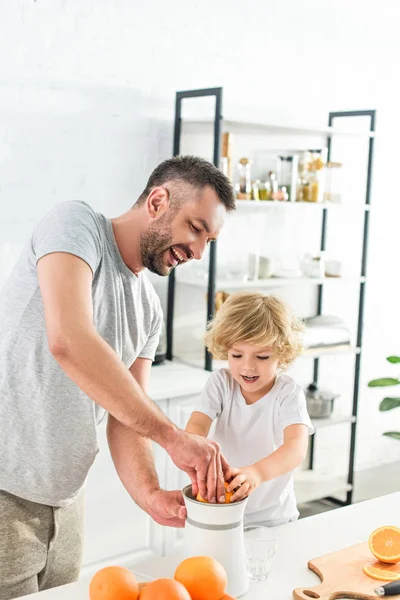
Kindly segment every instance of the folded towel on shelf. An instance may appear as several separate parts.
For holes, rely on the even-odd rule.
[[[347,345],[351,344],[351,334],[348,328],[345,324],[343,320],[336,316],[324,315],[318,315],[320,316],[311,317],[303,319],[306,326],[303,339],[303,344],[306,349],[311,348],[328,346]]]

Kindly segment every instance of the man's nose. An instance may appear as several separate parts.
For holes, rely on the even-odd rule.
[[[204,253],[207,244],[205,240],[199,240],[190,246],[193,253],[193,258],[197,260],[201,259]]]

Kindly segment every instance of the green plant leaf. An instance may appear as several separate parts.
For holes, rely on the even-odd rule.
[[[398,407],[400,407],[400,398],[395,398],[387,397],[382,400],[380,405],[379,408],[380,411],[388,411]]]
[[[383,435],[400,441],[400,432],[394,431],[390,432],[385,432]]]
[[[389,356],[388,358],[387,356],[387,361],[393,364],[400,363],[400,357],[398,356]]]
[[[382,387],[399,385],[400,384],[400,380],[395,378],[391,378],[387,377],[388,378],[382,378],[373,380],[368,383],[368,387]]]

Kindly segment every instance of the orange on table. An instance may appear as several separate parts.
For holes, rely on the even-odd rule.
[[[140,599],[141,597],[141,593],[145,587],[150,583],[148,582],[139,582],[138,587],[139,585],[139,594],[138,598]]]
[[[173,577],[185,586],[189,593],[192,600],[220,600],[224,596],[227,585],[227,575],[225,570],[221,564],[212,557],[202,556],[186,558],[177,568]]]
[[[400,562],[400,529],[393,526],[385,526],[375,530],[370,536],[369,541],[369,547],[374,556],[380,561],[386,563],[395,563]]]
[[[226,594],[220,599],[223,600],[236,600],[236,598],[234,598],[234,597],[227,594]]]
[[[140,600],[191,600],[189,593],[185,587],[177,580],[170,578],[161,578],[146,584],[143,588],[140,595]],[[118,596],[115,596],[115,598],[119,600]]]
[[[230,503],[234,492],[229,492],[225,491],[225,498],[226,503]],[[204,499],[200,494],[200,492],[199,492],[196,497],[196,500],[200,502],[208,503],[208,500]],[[225,490],[226,490],[229,484],[227,483],[229,482],[224,482],[225,488]]]
[[[137,600],[139,593],[139,585],[134,574],[124,567],[116,566],[110,566],[99,570],[93,577],[90,583],[89,590],[89,594],[90,600],[114,600],[116,597],[119,600]]]
[[[363,572],[370,577],[374,579],[385,581],[392,581],[400,579],[400,564],[394,564],[390,565],[376,560],[373,564],[363,567]]]

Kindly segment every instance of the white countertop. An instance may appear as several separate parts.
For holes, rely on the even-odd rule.
[[[173,398],[187,397],[201,393],[210,375],[210,372],[197,368],[192,367],[176,361],[166,361],[162,364],[152,365],[149,390],[149,395],[152,400],[156,401]]]
[[[307,560],[368,540],[369,535],[374,529],[387,524],[400,525],[400,492],[331,511],[295,522],[280,528],[278,545],[270,577],[266,582],[258,583],[252,582],[249,592],[244,596],[245,600],[289,600],[293,598],[292,593],[295,588],[303,586],[311,586],[319,584],[319,578],[307,569]],[[88,600],[88,580],[83,579],[76,583],[28,596],[22,597],[27,600]],[[136,572],[144,576],[138,576],[139,580],[172,576],[180,558],[178,554],[168,557],[143,563],[137,566]]]

